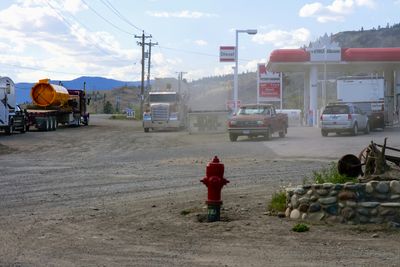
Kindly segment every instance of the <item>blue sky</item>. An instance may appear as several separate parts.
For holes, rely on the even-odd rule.
[[[219,45],[235,45],[235,29],[258,29],[258,35],[239,34],[239,72],[255,71],[257,63],[267,61],[271,50],[282,48],[297,48],[314,40],[326,33],[335,33],[349,30],[368,29],[389,24],[399,23],[400,1],[376,0],[281,1],[205,0],[198,1],[186,0],[15,0],[0,0],[0,76],[10,76],[15,82],[33,82],[46,77],[56,80],[68,80],[83,76],[100,76],[128,81],[141,79],[141,48],[135,43],[140,40],[134,37],[144,30],[146,35],[152,35],[151,42],[158,42],[157,46],[152,47],[152,77],[177,77],[177,72],[184,71],[186,79],[193,80],[208,76],[233,73],[232,63],[219,63]]]

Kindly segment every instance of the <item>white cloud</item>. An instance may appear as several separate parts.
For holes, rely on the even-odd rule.
[[[123,78],[131,80],[140,78],[140,69],[136,77],[132,76],[133,62],[140,62],[141,53],[139,47],[125,49],[113,35],[107,32],[92,32],[72,20],[67,12],[78,12],[86,8],[80,0],[65,1],[34,0],[19,0],[14,4],[0,11],[0,62],[10,67],[7,74],[16,81],[35,81],[39,78],[48,77],[54,79],[71,79],[81,75],[94,75]],[[70,18],[67,23],[63,20]],[[49,1],[51,7],[46,3]]]
[[[357,7],[361,7],[374,8],[375,6],[375,0],[335,0],[329,5],[324,6],[321,2],[316,2],[309,4],[305,4],[299,11],[299,17],[311,17],[316,18],[318,22],[325,23],[331,21],[344,21],[346,16],[354,12]]]
[[[260,44],[271,44],[276,47],[283,48],[297,48],[303,45],[309,43],[311,34],[309,30],[305,28],[300,28],[291,31],[277,30],[273,30],[269,32],[265,33],[260,33],[256,35],[252,38],[253,41]]]
[[[208,45],[207,41],[203,40],[195,40],[194,43],[199,46],[204,46]]]
[[[206,13],[196,11],[182,10],[184,11],[175,12],[171,12],[159,11],[161,12],[155,11],[147,11],[146,13],[150,16],[161,18],[178,18],[195,19],[211,17],[217,17],[217,15],[216,14]]]
[[[62,1],[62,5],[63,5],[65,10],[72,13],[76,13],[84,10],[89,8],[80,0],[69,0],[67,1]]]
[[[57,6],[61,6],[62,10],[68,12],[73,13],[77,13],[84,10],[89,8],[81,1],[83,0],[72,0],[64,1],[44,0],[17,0],[18,6],[25,7],[46,7]]]
[[[355,0],[357,5],[360,6],[365,6],[370,8],[374,8],[376,5],[375,1],[373,0]]]

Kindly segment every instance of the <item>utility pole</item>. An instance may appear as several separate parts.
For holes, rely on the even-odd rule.
[[[151,60],[151,47],[159,44],[157,43],[159,42],[153,43],[151,41],[151,39],[149,43],[144,43],[149,46],[148,55],[148,65],[147,82],[147,92],[149,92],[150,88],[150,76]]]
[[[139,41],[136,43],[142,47],[142,58],[141,62],[142,66],[141,79],[141,87],[140,104],[140,116],[142,116],[143,112],[144,91],[144,78],[145,64],[144,60],[145,54],[145,39],[147,38],[151,38],[152,36],[150,35],[146,36],[144,32],[145,31],[143,31],[141,36],[135,35],[135,38],[141,38],[142,40],[140,43]]]
[[[177,72],[178,74],[178,92],[180,95],[181,91],[181,82],[183,78],[183,74],[184,74],[188,73],[186,72],[180,71],[182,72]]]

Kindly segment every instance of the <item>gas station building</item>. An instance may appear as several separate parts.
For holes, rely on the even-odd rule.
[[[322,100],[322,104],[325,105],[326,87],[326,81],[327,73],[340,73],[340,76],[372,75],[384,77],[386,84],[384,95],[385,101],[385,122],[389,127],[398,121],[398,112],[400,108],[400,47],[392,48],[340,48],[337,43],[332,43],[326,34],[323,38],[311,44],[310,48],[300,49],[278,49],[273,51],[270,55],[267,65],[267,70],[271,72],[281,72],[285,73],[296,72],[304,72],[304,102],[303,111],[306,123],[310,126],[318,126],[319,117],[322,107],[318,107],[318,78],[319,74],[323,74]]]

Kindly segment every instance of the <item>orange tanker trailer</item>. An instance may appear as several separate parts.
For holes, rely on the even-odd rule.
[[[34,104],[27,110],[29,119],[29,126],[34,126],[40,130],[47,131],[56,130],[59,124],[73,126],[88,125],[89,121],[89,113],[87,113],[86,106],[88,103],[85,92],[84,90],[75,90],[67,89],[60,85],[51,84],[49,79],[42,79],[31,88],[31,97]]]

